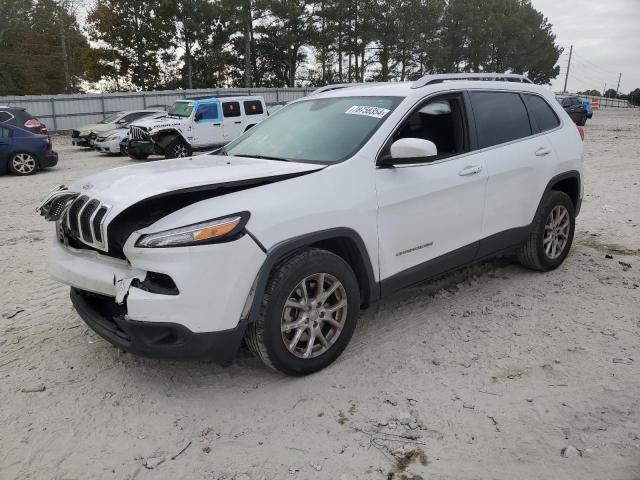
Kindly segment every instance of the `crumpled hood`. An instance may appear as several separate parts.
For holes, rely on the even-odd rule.
[[[249,183],[253,180],[259,181],[273,177],[284,177],[307,173],[323,169],[324,165],[257,159],[242,157],[207,155],[202,155],[195,157],[171,159],[110,169],[80,180],[68,186],[70,190],[95,199],[112,207],[107,217],[112,218],[126,208],[142,200],[178,191],[199,190],[223,185]]]
[[[130,124],[130,126],[135,126],[144,127],[148,130],[151,131],[162,128],[175,128],[183,126],[187,118],[183,118],[171,117],[166,115],[159,118],[147,118],[135,121]]]
[[[114,128],[115,124],[111,123],[106,124],[91,124],[82,126],[79,130],[81,136],[88,136],[91,132],[100,133],[110,130]]]

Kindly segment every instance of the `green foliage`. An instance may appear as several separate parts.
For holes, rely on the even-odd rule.
[[[429,72],[474,71],[525,73],[537,83],[549,83],[560,71],[555,66],[561,52],[549,23],[527,0],[294,0],[103,0],[94,3],[87,13],[84,33],[79,27],[70,0],[0,0],[0,93],[53,93],[78,90],[83,82],[101,82],[101,87],[114,90],[238,86],[289,86],[346,82],[413,80]],[[93,43],[89,46],[85,33]]]
[[[37,2],[30,0],[1,0],[0,8],[0,95],[17,95],[73,92],[78,91],[81,80],[85,75],[88,67],[87,54],[89,47],[87,40],[81,31],[73,12],[67,9],[65,2],[49,0],[41,0]]]

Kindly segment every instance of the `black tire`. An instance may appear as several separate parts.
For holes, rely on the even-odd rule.
[[[557,268],[564,260],[568,254],[572,244],[575,228],[575,208],[573,203],[569,196],[563,192],[559,191],[550,191],[544,197],[540,207],[534,219],[531,231],[528,238],[518,253],[517,257],[519,262],[524,266],[531,269],[541,271],[548,271]],[[551,258],[547,253],[544,246],[545,228],[552,211],[557,207],[564,207],[568,213],[569,221],[567,239],[558,256]]]
[[[306,249],[286,259],[276,266],[272,272],[265,291],[257,320],[249,325],[245,337],[245,342],[251,352],[268,366],[289,375],[306,375],[325,368],[338,358],[349,342],[355,329],[360,308],[360,294],[357,278],[348,263],[339,256],[327,251],[318,249]],[[329,274],[341,283],[346,294],[347,305],[345,318],[342,330],[326,351],[313,358],[301,358],[293,354],[286,345],[281,330],[281,324],[286,302],[298,284],[311,275],[323,273]]]
[[[35,155],[27,152],[17,152],[10,157],[8,163],[8,168],[11,173],[18,176],[26,176],[34,174],[39,169],[39,164]]]
[[[192,151],[190,146],[180,138],[178,137],[171,142],[167,147],[165,151],[165,158],[167,159],[188,157],[192,155]]]

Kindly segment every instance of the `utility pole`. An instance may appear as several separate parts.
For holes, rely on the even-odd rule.
[[[622,72],[620,72],[619,75],[618,83],[617,84],[616,92],[617,96],[619,94],[619,90],[621,81]]]
[[[573,45],[571,45],[570,48],[568,63],[565,78],[564,87],[563,91],[566,92],[567,92],[567,85],[569,74],[571,63],[572,55]]]

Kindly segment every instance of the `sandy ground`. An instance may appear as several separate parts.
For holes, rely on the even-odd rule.
[[[58,167],[28,178],[0,177],[0,364],[0,479],[8,479],[406,479],[639,479],[640,467],[640,111],[598,111],[586,130],[586,194],[572,252],[562,267],[548,274],[532,273],[506,260],[490,262],[403,292],[365,312],[349,348],[333,366],[308,378],[287,378],[267,369],[245,352],[229,369],[205,363],[172,363],[143,359],[119,352],[90,331],[71,308],[67,288],[48,279],[46,256],[50,228],[33,212],[38,201],[55,186],[99,170],[129,163],[127,159],[74,149],[65,136],[53,139],[61,158]]]

